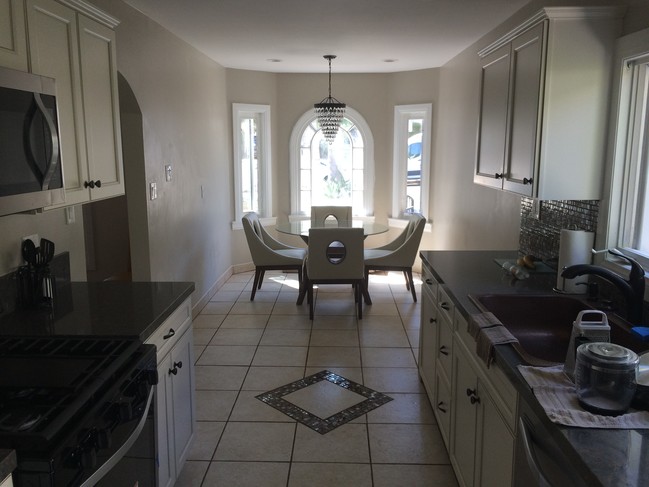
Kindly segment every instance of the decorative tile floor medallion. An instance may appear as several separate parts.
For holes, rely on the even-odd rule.
[[[327,370],[324,370],[315,374],[256,396],[256,398],[321,434],[325,434],[342,425],[394,399]],[[365,398],[346,408],[324,419],[283,398],[322,381],[326,381]]]

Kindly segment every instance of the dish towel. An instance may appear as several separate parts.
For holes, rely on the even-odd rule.
[[[485,363],[489,368],[495,357],[494,345],[519,342],[496,317],[490,312],[483,313],[471,315],[468,321],[467,329],[468,333],[476,339],[476,353]]]
[[[645,411],[630,410],[625,414],[613,417],[594,414],[584,410],[579,404],[574,384],[563,374],[563,364],[550,367],[538,367],[519,365],[518,369],[532,389],[537,399],[552,422],[568,426],[595,428],[633,429],[649,429],[649,412]]]

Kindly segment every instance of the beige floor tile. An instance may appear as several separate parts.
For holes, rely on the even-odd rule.
[[[358,321],[354,315],[346,316],[323,316],[315,315],[313,322],[313,329],[354,330],[354,331],[358,329]]]
[[[372,487],[372,474],[370,464],[328,463],[300,463],[294,462],[291,467],[289,482],[289,487],[361,487]]]
[[[228,278],[227,282],[242,282],[246,283],[251,280],[254,276],[254,272],[245,272],[241,273],[238,273],[234,274]]]
[[[236,291],[241,292],[245,290],[247,285],[247,282],[246,282],[227,281],[219,290],[220,291]]]
[[[184,466],[174,486],[175,487],[200,487],[207,471],[210,465],[210,463],[206,461],[187,461]]]
[[[270,315],[274,306],[274,301],[267,302],[257,300],[253,301],[239,301],[235,303],[230,311],[229,316],[238,315]]]
[[[394,302],[378,302],[364,307],[364,317],[367,316],[367,317],[380,315],[389,316],[399,316],[398,310]]]
[[[221,328],[265,328],[268,320],[268,315],[262,315],[253,314],[249,315],[228,315],[221,325]]]
[[[201,314],[195,317],[193,321],[193,326],[194,330],[201,329],[217,329],[221,324],[227,315],[225,314]]]
[[[287,483],[290,463],[286,462],[282,463],[278,462],[227,462],[219,461],[217,462],[212,462],[205,478],[204,486],[207,487],[262,487],[285,487]]]
[[[226,427],[213,459],[218,460],[243,461],[285,462],[290,460],[295,433],[296,423],[268,423],[246,422],[229,422]]]
[[[297,305],[294,300],[286,302],[281,302],[279,301],[275,303],[275,307],[273,309],[273,314],[284,315],[306,315],[308,321],[309,308],[305,301],[303,305]]]
[[[343,330],[321,329],[314,329],[311,333],[310,346],[324,346],[331,347],[344,346],[348,347],[351,346],[355,347],[359,346],[358,330]]]
[[[196,417],[197,421],[227,421],[238,394],[238,391],[217,391],[195,390],[196,400]]]
[[[366,400],[366,397],[332,383],[326,380],[323,380],[283,396],[283,399],[311,413],[320,418],[326,419],[352,406],[360,403]]]
[[[394,299],[392,294],[390,291],[389,287],[385,289],[380,288],[373,288],[370,284],[369,293],[373,304],[378,303],[394,303]]]
[[[258,345],[263,333],[263,329],[259,328],[222,328],[216,332],[209,344],[212,345]]]
[[[361,367],[360,349],[357,347],[310,347],[307,362],[307,367],[321,367],[325,368],[334,367]]]
[[[436,424],[435,418],[428,397],[424,394],[414,394],[392,393],[388,394],[393,400],[367,413],[367,423],[422,424]]]
[[[250,367],[242,388],[244,390],[262,391],[266,392],[304,378],[303,367],[260,366]]]
[[[239,299],[242,293],[241,291],[225,291],[219,290],[211,297],[210,301],[215,302],[228,302],[233,303]]]
[[[259,346],[252,361],[252,365],[257,366],[304,366],[306,361],[308,347],[265,346]]]
[[[418,348],[419,346],[420,334],[419,330],[407,330],[406,332],[407,334],[409,343],[412,348]]]
[[[384,329],[380,328],[376,329],[366,326],[362,326],[359,331],[361,347],[400,347],[409,348],[410,346],[407,335],[402,327],[396,328]]]
[[[263,303],[261,302],[270,303],[274,303],[277,299],[279,292],[277,291],[262,291],[258,290],[255,294],[254,300],[250,301],[251,293],[247,292],[242,292],[236,302],[243,303]]]
[[[359,329],[368,329],[372,330],[379,329],[403,329],[403,324],[401,318],[397,315],[372,315],[363,317],[359,322]]]
[[[417,368],[381,368],[363,367],[364,385],[375,390],[388,394],[393,393],[424,393],[425,391],[420,379]]]
[[[215,334],[217,329],[203,328],[198,328],[193,330],[194,345],[207,345]]]
[[[347,423],[323,435],[312,430],[298,423],[293,456],[293,462],[334,462],[357,463],[369,463],[369,455],[367,435],[367,426],[363,424],[357,424]]]
[[[371,348],[363,347],[361,350],[362,359],[364,367],[416,367],[416,365],[411,348]]]
[[[374,483],[374,487],[399,487],[403,486],[414,487],[457,487],[457,482],[451,465],[388,465],[374,464],[372,467]]]
[[[217,445],[226,423],[224,422],[200,421],[196,421],[196,431],[192,445],[188,454],[188,460],[197,460],[210,461],[216,449]]]
[[[305,377],[315,374],[323,370],[327,370],[340,376],[357,383],[363,385],[363,378],[362,369],[358,367],[306,367]]]
[[[195,365],[197,363],[206,347],[207,346],[201,345],[194,345],[193,349],[194,353],[194,361]]]
[[[405,328],[409,330],[419,330],[421,325],[420,319],[421,320],[419,313],[418,315],[413,315],[409,317],[403,317],[402,319],[404,327]]]
[[[304,329],[308,330],[311,329],[311,322],[308,317],[308,307],[307,310],[307,315],[289,314],[277,313],[277,307],[282,303],[277,303],[273,313],[268,321],[267,329]]]
[[[233,305],[233,303],[227,302],[215,302],[209,301],[201,311],[200,314],[205,315],[211,314],[216,315],[223,315],[229,313],[229,312]]]
[[[195,368],[195,382],[197,390],[225,390],[238,391],[240,390],[249,367],[237,366],[215,366],[197,365]]]
[[[232,345],[224,346],[213,346],[211,345],[206,347],[197,363],[199,365],[250,365],[256,349],[256,346],[236,346]]]
[[[277,297],[277,303],[284,303],[295,304],[297,300],[299,288],[296,282],[295,288],[289,287],[284,286],[282,290],[279,293]]]
[[[424,464],[449,464],[449,459],[442,438],[436,425],[390,424],[368,424],[370,449],[373,463]]]
[[[230,421],[245,422],[287,422],[296,423],[293,419],[280,411],[254,397],[267,391],[241,391],[234,406],[230,417]]]
[[[308,346],[311,330],[298,330],[276,329],[266,329],[259,345],[284,346]]]
[[[319,297],[315,300],[314,315],[341,316],[356,316],[356,307],[352,296],[351,295],[344,299],[338,299],[326,300]]]

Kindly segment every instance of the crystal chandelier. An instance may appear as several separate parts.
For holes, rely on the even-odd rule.
[[[337,57],[334,55],[325,55],[324,58],[328,60],[329,66],[329,95],[319,103],[314,104],[314,110],[318,120],[321,129],[328,143],[332,144],[335,139],[341,122],[344,116],[346,105],[335,98],[331,97],[331,60]]]

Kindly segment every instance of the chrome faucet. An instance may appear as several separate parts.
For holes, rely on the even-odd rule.
[[[642,324],[643,314],[643,306],[645,286],[645,272],[641,265],[633,259],[626,256],[616,249],[608,249],[609,253],[630,262],[631,270],[627,281],[622,277],[606,268],[593,265],[580,264],[567,267],[562,270],[561,276],[569,279],[584,275],[597,275],[612,283],[621,291],[625,298],[627,311],[626,318],[631,324],[637,325]]]

